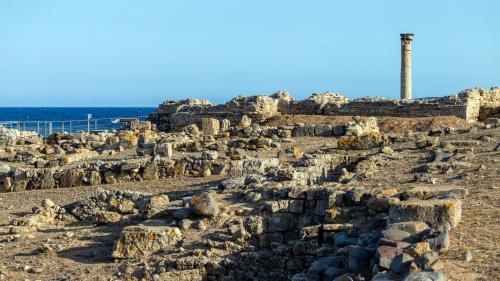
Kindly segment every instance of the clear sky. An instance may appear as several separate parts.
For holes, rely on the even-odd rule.
[[[192,97],[207,98],[215,102],[224,102],[236,95],[270,94],[281,89],[290,91],[296,98],[304,98],[315,92],[331,91],[340,92],[351,98],[366,96],[399,97],[400,33],[412,31],[415,35],[413,49],[413,75],[414,97],[440,96],[457,92],[466,88],[500,86],[500,0],[484,0],[355,1],[231,0],[224,1],[182,0],[147,0],[141,1],[111,0],[50,1],[0,0],[0,106],[155,106],[165,100]]]

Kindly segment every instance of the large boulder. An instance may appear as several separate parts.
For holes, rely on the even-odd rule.
[[[220,211],[217,203],[215,199],[210,193],[206,192],[202,192],[192,198],[190,202],[192,209],[193,212],[199,215],[211,217],[214,217],[218,215]]]
[[[136,258],[148,256],[159,251],[175,245],[182,240],[182,235],[179,229],[175,227],[163,226],[158,226],[138,225],[136,226],[129,226],[124,228],[119,239],[116,243],[112,256],[115,258]]]

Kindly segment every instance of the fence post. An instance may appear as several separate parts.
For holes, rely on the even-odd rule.
[[[71,135],[72,127],[72,121],[70,121],[69,124],[69,132]]]
[[[48,122],[48,135],[51,135],[52,133],[52,122],[50,122],[52,121]]]
[[[87,133],[90,133],[90,119],[92,118],[92,114],[87,114]]]
[[[37,124],[37,133],[40,134],[40,125],[38,121]]]

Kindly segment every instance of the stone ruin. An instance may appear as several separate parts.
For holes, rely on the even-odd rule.
[[[282,91],[270,96],[264,96],[236,97],[225,104],[214,105],[206,100],[191,99],[178,101],[168,101],[160,105],[156,112],[150,115],[149,119],[163,131],[176,131],[189,124],[195,124],[200,127],[203,118],[214,118],[220,120],[227,120],[233,123],[239,121],[243,115],[247,115],[257,122],[261,122],[276,116],[290,114],[340,116],[388,116],[411,117],[438,116],[455,116],[470,122],[474,122],[492,117],[498,117],[498,108],[500,108],[500,88],[494,87],[488,90],[478,88],[468,89],[457,94],[438,98],[431,98],[416,100],[405,100],[382,98],[363,98],[352,100],[338,93],[332,93],[314,94],[308,99],[297,101],[288,93]]]
[[[476,153],[498,151],[499,145],[493,146],[494,134],[500,127],[498,115],[499,88],[489,90],[471,89],[454,96],[428,100],[406,101],[365,98],[352,101],[337,93],[316,94],[304,101],[295,101],[287,92],[279,92],[272,96],[238,97],[223,105],[213,105],[207,101],[189,99],[181,102],[166,102],[150,117],[151,121],[134,124],[121,130],[105,133],[54,134],[45,138],[33,134],[2,130],[0,156],[3,163],[0,167],[0,192],[9,192],[103,185],[86,198],[60,206],[47,198],[30,214],[13,219],[8,224],[6,243],[13,243],[25,233],[54,228],[119,226],[119,235],[108,254],[117,265],[116,279],[121,280],[176,280],[180,281],[205,280],[223,281],[236,280],[351,281],[373,280],[378,281],[445,281],[443,255],[450,247],[453,232],[461,222],[462,207],[470,191],[464,183],[465,175],[484,169],[469,160]],[[449,127],[400,132],[383,131],[376,116],[399,116],[409,112],[409,116],[444,115],[458,116],[468,121],[485,120],[460,128]],[[106,189],[106,185],[188,177],[205,178],[216,175],[219,180],[204,189],[163,193]],[[284,114],[323,115],[358,115],[341,124],[302,123],[291,126],[267,126],[263,121]],[[419,160],[404,177],[404,184],[395,185],[380,176],[391,162],[404,163],[409,152]],[[310,141],[315,139],[328,140],[329,145],[322,145],[308,151],[297,144],[298,140]],[[479,131],[485,133],[481,138],[470,140],[441,140],[442,137],[467,135]],[[54,251],[53,246],[45,242],[39,250],[44,253]]]

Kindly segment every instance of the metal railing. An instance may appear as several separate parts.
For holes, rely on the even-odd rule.
[[[15,129],[25,131],[33,131],[43,136],[47,136],[57,132],[75,133],[84,132],[105,132],[122,128],[126,125],[129,125],[133,120],[144,121],[148,116],[125,117],[107,118],[92,118],[90,114],[87,119],[81,120],[44,121],[0,121],[0,126],[11,129]]]

